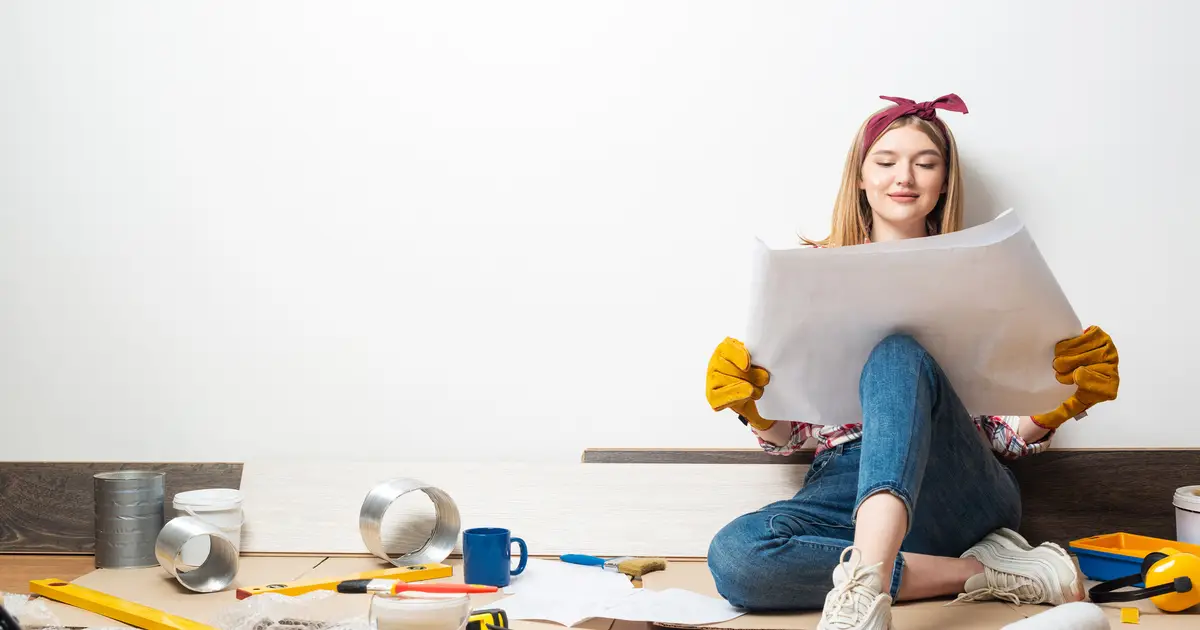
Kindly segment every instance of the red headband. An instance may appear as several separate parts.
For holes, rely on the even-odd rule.
[[[896,105],[880,112],[871,118],[865,129],[862,148],[864,154],[878,138],[895,120],[908,115],[915,115],[925,120],[933,122],[945,133],[945,126],[936,114],[936,109],[942,109],[967,114],[968,110],[964,102],[955,94],[951,93],[930,101],[918,103],[908,99],[898,97],[880,96],[880,98],[893,101]]]

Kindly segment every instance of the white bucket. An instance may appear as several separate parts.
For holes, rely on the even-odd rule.
[[[192,516],[207,522],[220,529],[233,542],[235,549],[240,550],[241,529],[244,521],[242,507],[242,494],[236,489],[215,488],[190,491],[176,494],[173,500],[173,506],[179,516]],[[208,537],[195,537],[183,545],[181,553],[183,565],[200,566],[208,556],[210,546]]]
[[[1173,501],[1176,515],[1176,541],[1181,542],[1200,545],[1200,485],[1182,487],[1176,490]]]

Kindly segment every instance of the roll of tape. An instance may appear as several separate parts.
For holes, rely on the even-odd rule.
[[[446,492],[416,479],[406,478],[396,478],[378,485],[366,495],[360,511],[360,534],[365,545],[372,554],[397,566],[415,565],[441,562],[447,558],[456,545],[460,528],[460,516],[456,504]],[[384,548],[381,529],[385,513],[401,495],[420,490],[431,499],[436,511],[435,523],[430,535],[421,547],[414,551],[394,556],[387,553]]]
[[[232,541],[217,527],[196,517],[187,516],[171,519],[162,529],[155,543],[155,554],[160,565],[184,586],[192,591],[206,593],[223,590],[232,583],[237,574],[239,566],[238,550]],[[189,540],[206,535],[209,539],[209,552],[203,563],[197,567],[190,567],[182,562],[183,547]]]

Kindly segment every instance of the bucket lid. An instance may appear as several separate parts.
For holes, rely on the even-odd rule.
[[[1200,485],[1182,487],[1176,490],[1174,497],[1174,505],[1179,507],[1200,508]]]
[[[173,503],[176,507],[183,506],[194,508],[211,508],[222,509],[240,506],[242,502],[242,494],[238,489],[220,488],[213,488],[188,491],[176,494],[173,499]]]

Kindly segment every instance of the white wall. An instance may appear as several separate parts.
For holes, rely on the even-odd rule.
[[[694,2],[103,2],[22,1],[0,3],[0,423],[0,459],[238,460],[279,457],[383,459],[497,458],[575,461],[584,447],[753,447],[754,441],[733,417],[708,410],[701,390],[706,359],[719,339],[743,332],[749,234],[760,227],[786,225],[823,237],[845,152],[856,126],[891,94],[926,100],[953,90],[969,103],[970,115],[947,114],[966,159],[972,220],[1017,207],[1084,322],[1105,326],[1122,351],[1122,396],[1061,431],[1059,446],[1200,446],[1192,417],[1190,360],[1200,347],[1188,324],[1198,255],[1188,241],[1200,226],[1196,195],[1196,25],[1200,6],[1192,2],[790,3]]]

